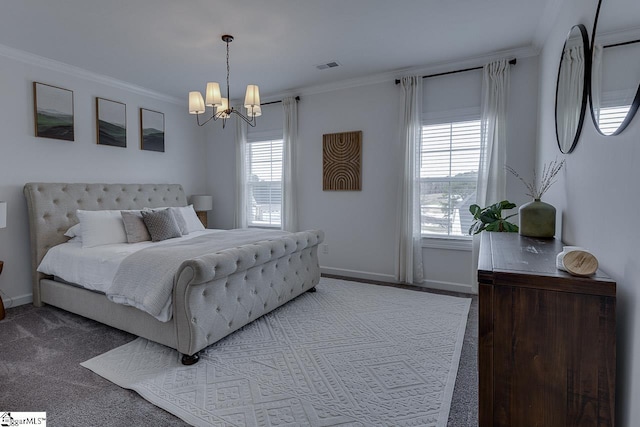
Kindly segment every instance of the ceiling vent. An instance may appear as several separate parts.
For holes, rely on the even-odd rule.
[[[340,66],[341,64],[336,61],[332,61],[324,64],[316,65],[316,67],[318,70],[322,70],[326,69],[333,68]]]

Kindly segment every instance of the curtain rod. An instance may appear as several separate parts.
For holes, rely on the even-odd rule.
[[[284,102],[281,100],[277,100],[279,101],[275,101],[263,103],[260,104],[261,106],[273,104]],[[300,96],[296,96],[295,99],[296,101],[300,101]]]
[[[608,45],[603,46],[603,48],[608,48],[622,46],[631,44],[638,43],[640,42],[640,39],[636,40],[635,40],[624,42],[616,43]]]
[[[447,75],[459,73],[468,71],[477,70],[483,69],[483,66],[477,66],[479,67],[475,67],[458,70],[439,73],[428,75],[422,76],[423,79],[428,78]],[[515,58],[507,62],[511,65],[515,65],[517,63],[517,59]],[[395,83],[395,85],[400,84],[400,80],[396,78]]]

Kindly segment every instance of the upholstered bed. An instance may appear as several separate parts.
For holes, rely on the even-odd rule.
[[[27,183],[24,188],[29,212],[30,237],[33,274],[33,303],[37,306],[49,304],[168,346],[183,354],[182,363],[195,363],[199,351],[268,312],[316,286],[320,276],[316,246],[324,240],[322,231],[305,231],[205,254],[183,262],[174,277],[171,320],[163,322],[136,308],[112,302],[103,294],[68,284],[38,272],[38,266],[49,249],[68,240],[64,233],[78,221],[76,210],[127,210],[188,205],[182,186],[175,184],[91,184],[69,183]]]

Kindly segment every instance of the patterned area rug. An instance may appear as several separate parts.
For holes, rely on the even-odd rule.
[[[200,361],[192,366],[183,366],[176,351],[140,338],[81,364],[122,387],[134,390],[150,402],[197,426],[446,426],[463,340],[470,299],[446,296],[389,287],[322,278],[316,293],[306,293],[202,351]]]

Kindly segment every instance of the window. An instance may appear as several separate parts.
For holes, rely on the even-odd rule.
[[[481,137],[481,122],[477,119],[471,120],[423,125],[420,155],[420,184],[421,228],[423,237],[444,237],[469,238],[468,230],[473,220],[468,207],[475,202],[478,169],[480,157]]]
[[[247,186],[247,220],[248,226],[267,227],[281,227],[282,185],[282,178],[283,140],[271,140],[251,142],[247,144],[246,156]]]
[[[632,105],[619,105],[621,106],[601,107],[599,112],[598,128],[606,135],[611,135],[618,129],[626,117]]]

